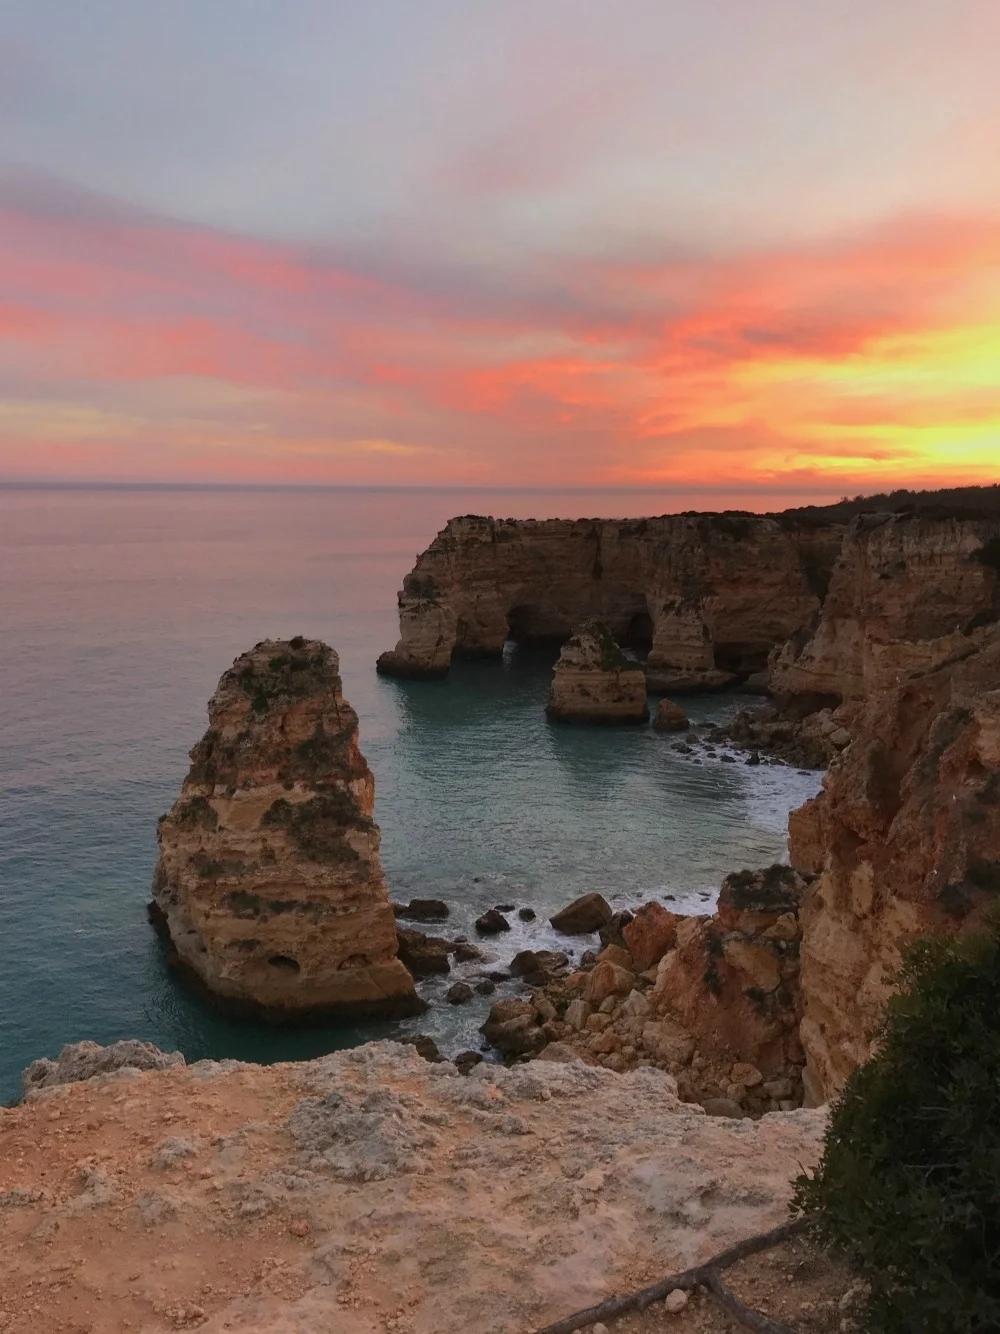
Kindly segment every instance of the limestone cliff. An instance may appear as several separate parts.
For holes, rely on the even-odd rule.
[[[763,668],[772,649],[806,626],[818,612],[841,541],[841,527],[791,516],[764,516],[730,513],[677,515],[638,520],[507,520],[470,516],[450,520],[405,578],[399,601],[401,637],[395,649],[379,657],[379,671],[390,676],[446,676],[453,655],[499,655],[508,636],[521,640],[565,640],[582,621],[596,617],[606,624],[619,643],[649,650],[647,670],[655,689],[718,685]]]
[[[818,702],[860,701],[874,691],[894,686],[912,671],[930,669],[960,652],[969,631],[1000,617],[1000,517],[904,513],[863,515],[853,521],[831,579],[829,592],[814,631],[794,633],[787,645],[776,651],[772,665],[772,688],[778,696],[803,697]]]
[[[191,767],[178,800],[160,823],[152,916],[169,936],[176,962],[214,997],[232,1007],[263,1011],[270,1017],[412,1013],[422,1008],[409,974],[397,957],[394,919],[380,865],[378,828],[373,819],[374,779],[358,747],[358,717],[343,697],[337,654],[323,643],[299,639],[263,642],[238,659],[223,676],[209,706],[209,729],[191,753]]]
[[[961,652],[949,663],[915,675],[895,689],[874,696],[857,723],[855,739],[827,774],[824,793],[792,816],[790,846],[793,865],[820,877],[802,903],[801,986],[803,1013],[800,1034],[807,1061],[806,1089],[813,1102],[834,1094],[854,1066],[869,1054],[867,1035],[886,1001],[904,944],[919,935],[974,927],[988,908],[1000,902],[1000,630],[994,627],[961,639]]]
[[[548,717],[562,721],[602,724],[626,724],[647,721],[649,716],[645,676],[638,664],[626,658],[606,626],[596,620],[589,620],[579,627],[564,645],[554,670],[547,708]]]

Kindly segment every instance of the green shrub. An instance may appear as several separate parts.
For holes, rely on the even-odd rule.
[[[853,1073],[832,1111],[822,1160],[814,1175],[797,1180],[794,1208],[815,1218],[820,1237],[847,1257],[872,1285],[867,1323],[872,1334],[996,1334],[1000,1329],[1000,919],[983,935],[925,940],[912,949],[900,976],[900,993],[890,1002],[878,1034],[877,1055]]]

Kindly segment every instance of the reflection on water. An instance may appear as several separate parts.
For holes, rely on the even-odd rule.
[[[787,810],[814,792],[816,780],[786,769],[692,761],[648,728],[590,729],[550,724],[543,713],[553,655],[509,647],[503,661],[457,662],[448,683],[381,681],[372,668],[378,652],[396,640],[395,593],[414,556],[450,513],[489,509],[480,497],[317,494],[0,492],[0,979],[0,1099],[15,1095],[19,1068],[67,1041],[138,1036],[186,1054],[269,1060],[314,1055],[396,1028],[281,1030],[222,1018],[201,1006],[167,974],[144,913],[154,861],[156,818],[175,798],[191,746],[205,727],[205,702],[231,659],[261,638],[300,633],[324,638],[340,652],[346,693],[360,714],[362,747],[375,773],[385,869],[394,896],[434,895],[454,905],[448,934],[468,933],[477,913],[502,900],[535,906],[540,918],[590,888],[623,905],[660,893],[686,911],[708,911],[725,871],[782,856]],[[464,1007],[439,1006],[411,1026],[438,1033],[451,1048],[471,1044],[488,1001]],[[556,943],[546,925],[516,926],[492,949],[499,964],[528,944]],[[552,497],[521,496],[504,502],[503,513],[536,514],[560,509]],[[689,705],[695,723],[722,717],[735,702],[700,698]]]

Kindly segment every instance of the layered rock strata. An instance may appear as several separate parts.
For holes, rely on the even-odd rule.
[[[597,620],[590,620],[581,625],[563,646],[554,670],[546,711],[550,718],[558,721],[607,725],[618,725],[646,722],[649,717],[645,677],[639,665],[626,658],[606,626]]]
[[[818,1103],[839,1089],[852,1069],[870,1053],[869,1034],[886,1001],[906,944],[922,934],[973,929],[1000,900],[1000,628],[963,636],[954,661],[915,675],[894,689],[874,696],[858,720],[855,738],[827,774],[823,792],[790,819],[790,853],[795,867],[820,877],[802,903],[801,988],[803,1011],[800,1035],[807,1063],[805,1078],[809,1100]]]
[[[416,1013],[422,1008],[411,977],[397,956],[395,923],[379,859],[379,830],[373,818],[374,779],[358,747],[358,717],[343,697],[336,652],[320,642],[298,639],[263,642],[233,662],[209,704],[209,729],[191,753],[191,767],[178,800],[160,823],[152,916],[169,938],[174,961],[220,1003],[278,1018]]]
[[[972,632],[1000,618],[1000,518],[899,513],[861,516],[853,521],[836,564],[822,612],[812,632],[798,631],[773,657],[771,687],[776,696],[818,704],[862,701],[875,692],[893,687],[912,672],[931,670],[964,649]]]
[[[638,520],[505,520],[472,516],[452,519],[417,561],[399,593],[400,639],[395,649],[379,658],[380,673],[401,676],[445,676],[454,656],[499,655],[509,635],[521,641],[564,640],[586,619],[597,618],[607,625],[618,642],[648,650],[647,672],[651,687],[660,690],[716,686],[763,669],[772,649],[809,624],[819,609],[840,545],[843,528],[792,515],[774,517],[740,514],[689,514]]]
[[[673,1079],[652,1069],[621,1076],[577,1063],[503,1067],[478,1063],[465,1078],[451,1062],[428,1063],[410,1047],[381,1042],[305,1063],[263,1067],[225,1061],[150,1072],[129,1070],[32,1094],[32,1102],[0,1113],[0,1324],[12,1334],[82,1331],[200,1329],[209,1334],[289,1334],[331,1329],[343,1334],[525,1334],[594,1302],[679,1270],[785,1219],[793,1176],[819,1159],[825,1114],[814,1111],[767,1117],[755,1124],[714,1119],[679,1101]],[[680,1331],[701,1329],[718,1314],[693,1295],[688,1312],[670,1318]]]

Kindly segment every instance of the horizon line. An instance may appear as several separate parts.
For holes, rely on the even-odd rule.
[[[764,494],[797,496],[814,495],[833,495],[838,488],[827,489],[778,483],[754,485],[680,484],[663,483],[626,486],[616,484],[564,485],[515,485],[470,483],[456,484],[320,483],[156,481],[0,478],[0,490],[196,491],[325,492],[455,493],[474,492],[539,494],[662,494],[691,495],[706,494],[755,496]],[[925,489],[901,485],[885,489],[889,491]]]

